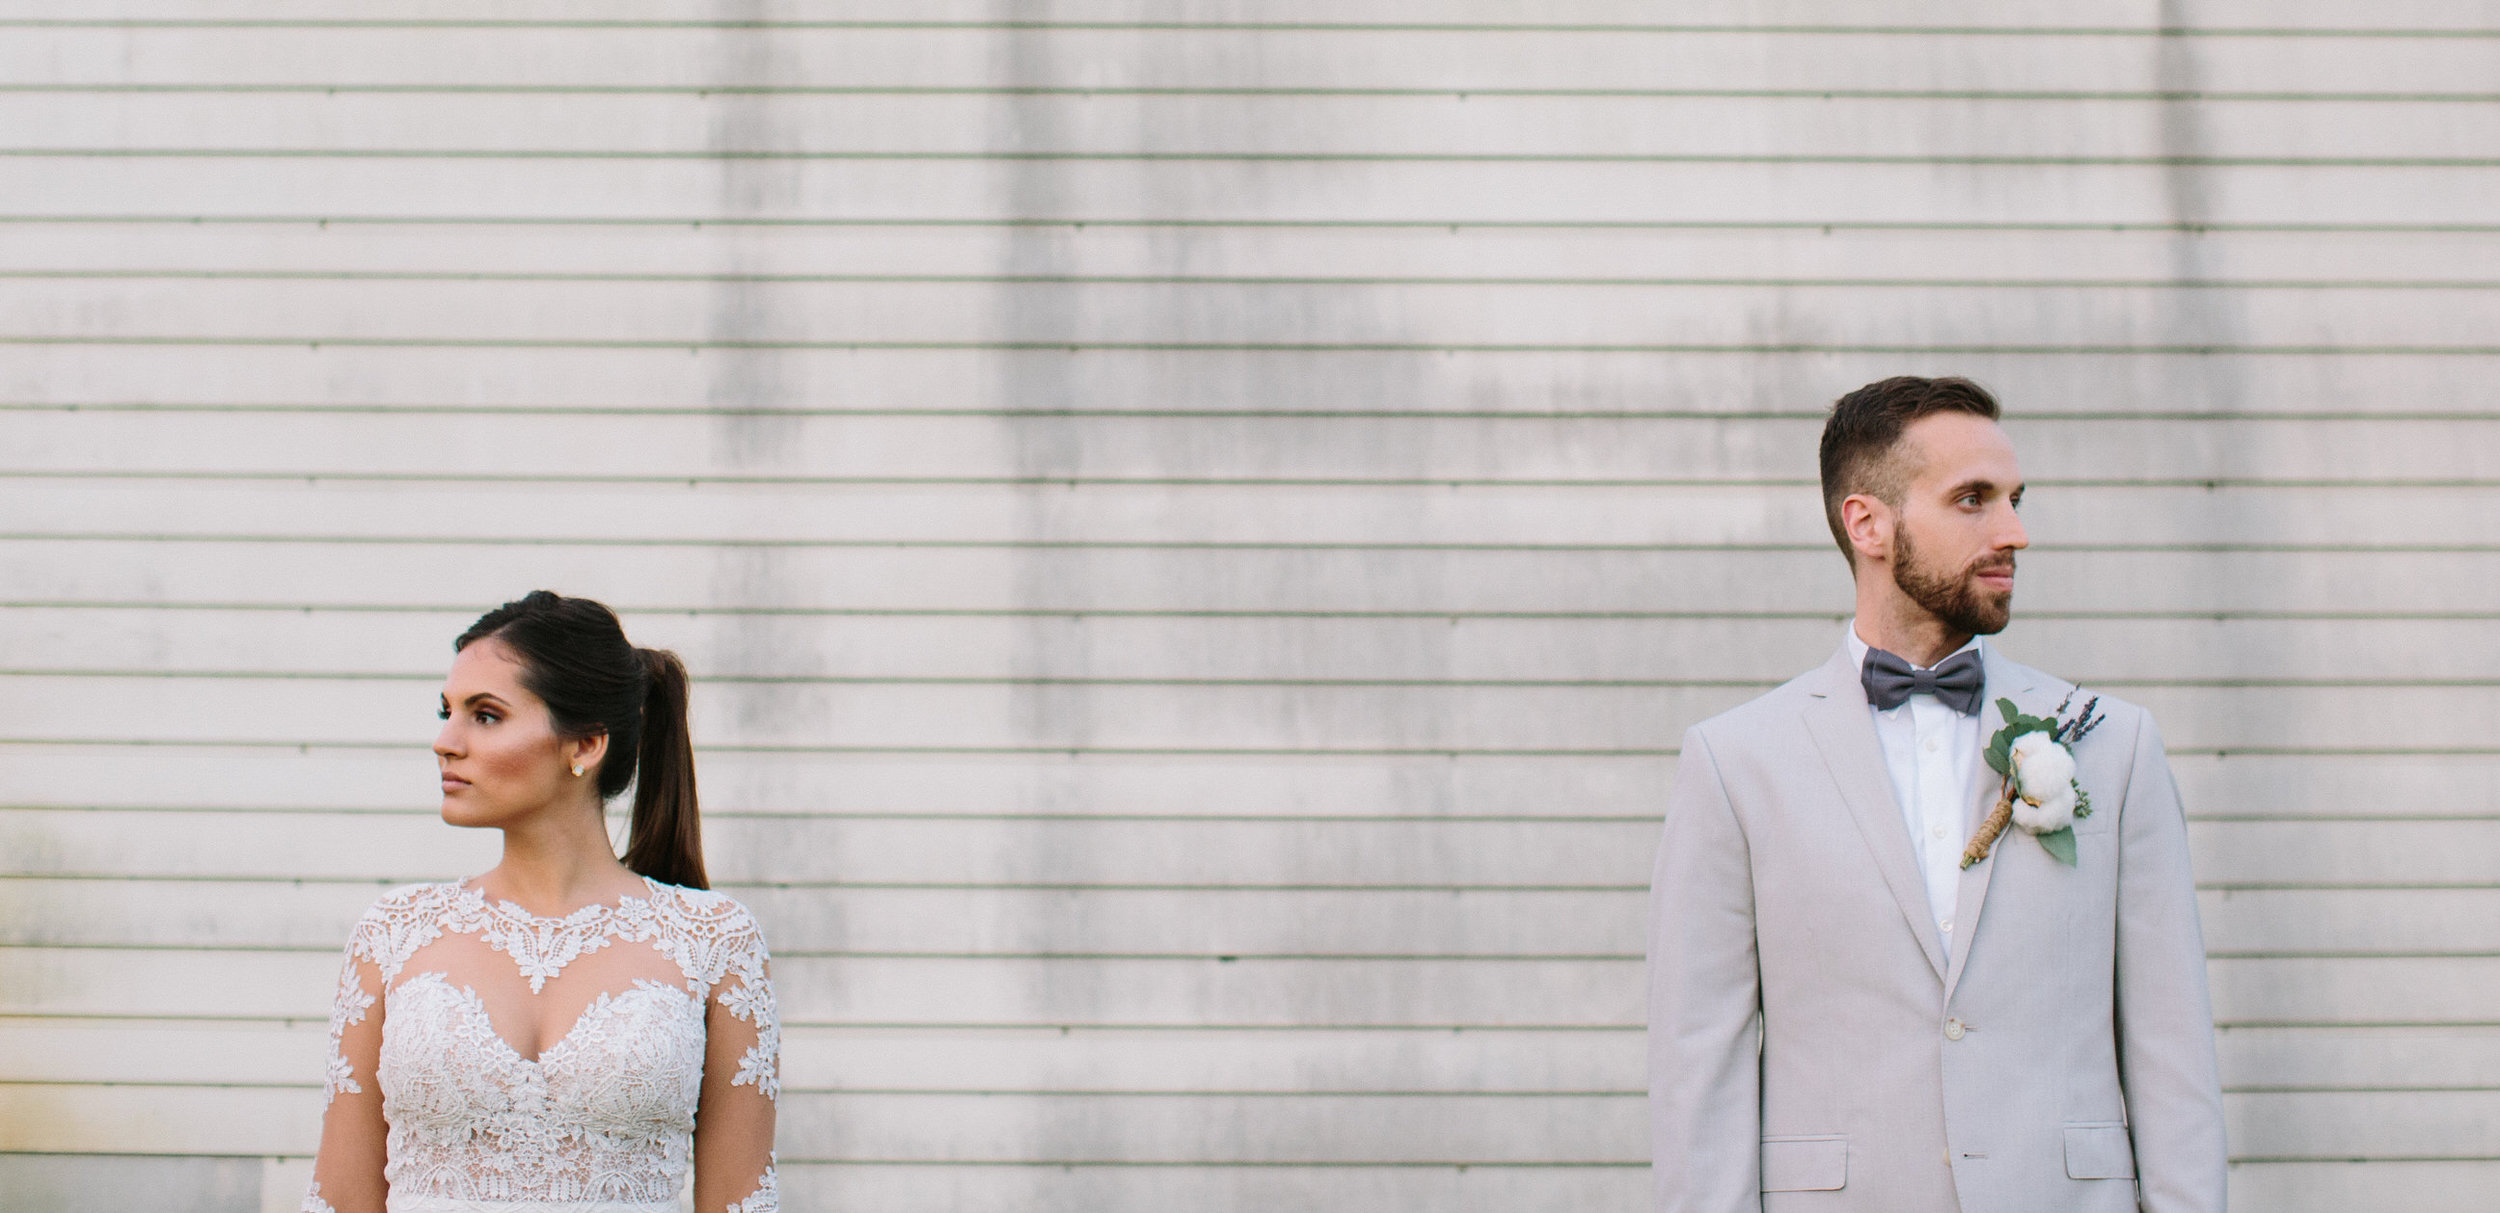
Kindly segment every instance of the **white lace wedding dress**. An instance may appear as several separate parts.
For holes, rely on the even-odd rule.
[[[380,1163],[389,1213],[678,1213],[680,1192],[696,1163],[727,1178],[698,1175],[698,1188],[735,1194],[698,1213],[778,1213],[769,1142],[778,1090],[778,1026],[762,934],[744,907],[724,895],[644,880],[648,893],[546,919],[457,883],[410,886],[385,895],[359,922],[349,945],[333,1013],[323,1145],[306,1213],[339,1213],[330,1203],[374,1186],[355,1169]],[[497,1023],[565,1022],[563,1036],[516,1047]]]

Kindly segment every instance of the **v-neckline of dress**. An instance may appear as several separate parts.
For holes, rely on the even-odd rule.
[[[501,1048],[511,1062],[543,1075],[549,1067],[549,1058],[576,1047],[575,1038],[593,1018],[612,1014],[625,996],[645,991],[677,994],[675,987],[641,978],[624,991],[601,991],[576,1017],[563,1033],[542,1047],[535,1056],[524,1055],[500,1030],[481,996],[471,986],[454,983],[446,973],[430,970],[402,984],[402,989],[418,980],[430,978],[451,995],[460,1006]]]

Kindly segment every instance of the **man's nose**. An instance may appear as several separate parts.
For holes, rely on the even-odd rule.
[[[2018,513],[2008,506],[2004,514],[2004,524],[1997,539],[1996,547],[2002,550],[2020,550],[2028,547],[2027,532]]]

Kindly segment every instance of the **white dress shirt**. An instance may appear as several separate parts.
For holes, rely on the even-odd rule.
[[[1981,714],[1962,715],[1928,694],[1913,694],[1902,704],[1886,711],[1870,708],[1897,804],[1901,809],[1924,881],[1932,915],[1949,955],[1963,851],[1977,824],[1970,819],[1974,795],[1973,774],[1981,744]],[[1853,620],[1845,635],[1854,663],[1862,669],[1870,647],[1858,634]],[[1981,640],[1975,636],[1957,652],[1980,652]]]

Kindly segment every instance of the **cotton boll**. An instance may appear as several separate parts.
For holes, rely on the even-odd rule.
[[[2023,734],[2012,742],[2010,750],[2018,787],[2024,795],[2048,803],[2055,799],[2071,796],[2075,767],[2072,754],[2045,732],[2036,731]]]
[[[2056,795],[2039,797],[2040,803],[2035,806],[2022,797],[2016,797],[2012,804],[2012,813],[2015,824],[2027,832],[2035,834],[2049,833],[2072,826],[2077,801],[2071,784],[2057,790]]]

